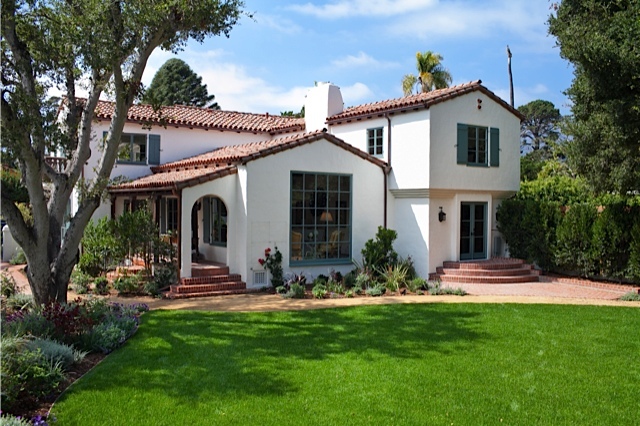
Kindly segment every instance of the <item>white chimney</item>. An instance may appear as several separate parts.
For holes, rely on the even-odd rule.
[[[315,87],[311,88],[307,94],[305,104],[305,121],[306,131],[310,132],[323,129],[328,127],[326,121],[327,117],[337,114],[343,111],[344,105],[342,96],[339,87],[327,82],[318,82]]]

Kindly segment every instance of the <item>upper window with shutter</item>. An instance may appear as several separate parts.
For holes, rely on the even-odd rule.
[[[117,162],[121,164],[127,164],[156,165],[160,164],[160,135],[150,135],[140,134],[122,133],[120,143],[118,149],[118,153]]]
[[[459,123],[457,126],[457,163],[472,166],[486,166],[495,167],[499,166],[499,129],[463,124]]]

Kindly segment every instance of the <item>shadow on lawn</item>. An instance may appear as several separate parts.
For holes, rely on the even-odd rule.
[[[108,357],[75,387],[71,393],[80,393],[85,389],[98,390],[135,389],[140,392],[151,392],[164,394],[177,404],[190,404],[235,396],[250,395],[273,397],[299,391],[294,375],[307,374],[299,370],[308,366],[300,361],[321,361],[334,359],[344,363],[344,356],[355,363],[376,361],[393,362],[403,359],[427,359],[435,353],[442,354],[468,350],[488,337],[477,326],[479,312],[464,311],[445,305],[384,305],[339,309],[286,312],[254,313],[223,313],[180,311],[153,311],[145,314],[139,332],[125,346]]]

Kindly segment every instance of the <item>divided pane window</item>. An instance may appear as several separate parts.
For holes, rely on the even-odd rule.
[[[351,176],[347,175],[292,172],[291,181],[291,225],[290,250],[292,262],[334,263],[338,261],[349,261],[351,257]]]
[[[118,150],[118,157],[117,159],[119,163],[136,163],[147,164],[147,139],[145,134],[134,134],[122,133],[121,140]]]
[[[383,154],[383,128],[382,127],[378,128],[367,129],[367,147],[369,155],[382,156]]]
[[[467,133],[468,142],[467,159],[467,164],[487,165],[487,133],[488,129],[485,127],[468,126]]]
[[[228,218],[228,214],[226,206],[222,200],[214,197],[210,199],[210,224],[211,236],[210,243],[213,244],[226,246],[227,242],[227,231],[228,227],[227,222]]]
[[[167,227],[166,231],[177,231],[178,227],[178,198],[166,198],[166,209]]]

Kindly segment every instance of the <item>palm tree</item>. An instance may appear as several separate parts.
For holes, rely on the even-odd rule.
[[[443,58],[440,54],[429,51],[423,53],[417,52],[416,57],[418,74],[417,76],[410,74],[404,76],[402,80],[402,84],[404,95],[409,97],[413,92],[413,88],[420,83],[420,92],[428,92],[435,89],[447,88],[452,81],[452,77],[448,70],[442,66],[441,62]]]

